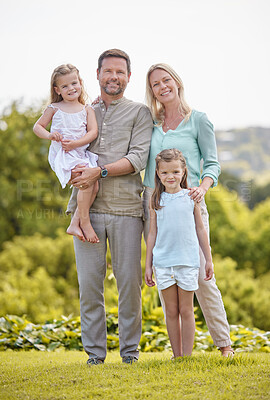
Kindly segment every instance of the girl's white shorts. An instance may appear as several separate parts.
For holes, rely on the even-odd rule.
[[[188,291],[194,291],[198,289],[198,284],[199,268],[187,266],[175,266],[171,267],[154,267],[155,276],[158,290],[163,290],[175,284],[176,284],[182,289]]]

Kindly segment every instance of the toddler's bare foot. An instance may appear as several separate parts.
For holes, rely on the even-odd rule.
[[[95,243],[99,243],[99,239],[90,223],[91,222],[83,223],[81,221],[80,225],[83,232],[84,236],[88,242],[95,244]]]
[[[85,242],[85,237],[83,232],[80,227],[76,225],[70,224],[66,231],[67,234],[75,236],[82,241]]]

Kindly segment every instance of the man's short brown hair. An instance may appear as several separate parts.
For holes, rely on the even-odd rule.
[[[98,71],[100,71],[102,66],[102,63],[105,58],[112,57],[117,57],[125,59],[127,64],[127,69],[128,75],[130,74],[131,70],[131,65],[129,56],[124,51],[117,49],[112,49],[104,51],[99,57],[98,62]]]

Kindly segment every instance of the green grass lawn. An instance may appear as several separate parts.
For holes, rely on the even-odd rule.
[[[132,365],[126,365],[122,363],[118,352],[109,352],[105,364],[91,367],[86,365],[87,355],[83,352],[62,350],[53,352],[23,351],[17,352],[8,350],[0,353],[0,396],[1,400],[30,399],[44,400],[51,399],[57,400],[64,399],[152,399],[198,399],[202,400],[215,399],[270,399],[270,354],[256,353],[237,353],[234,359],[225,359],[221,357],[219,352],[203,353],[195,353],[192,357],[171,361],[169,352],[157,353],[141,353],[139,362]]]

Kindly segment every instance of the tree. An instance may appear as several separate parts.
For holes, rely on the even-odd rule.
[[[241,270],[237,270],[237,266],[236,262],[229,258],[222,259],[219,257],[214,258],[215,272],[217,278],[217,282],[221,292],[228,318],[229,324],[242,324],[246,326],[255,327],[265,330],[270,330],[270,309],[269,307],[270,301],[269,282],[270,276],[267,276],[267,283],[263,284],[262,283],[265,279],[254,279],[254,273],[251,269]]]
[[[57,227],[66,227],[69,221],[64,212],[68,199],[69,189],[62,190],[58,181],[47,160],[49,142],[36,137],[33,132],[33,126],[41,112],[30,108],[23,112],[19,112],[19,104],[15,102],[11,105],[10,110],[0,118],[0,141],[1,151],[0,166],[1,170],[0,181],[1,190],[0,207],[0,244],[16,235],[29,235],[39,232],[45,235],[54,236]]]
[[[253,179],[249,180],[243,180],[229,173],[225,169],[222,173],[219,178],[219,182],[227,189],[232,192],[236,192],[241,200],[247,204],[250,209],[254,209],[255,205],[265,200],[270,197],[270,182],[263,185],[258,186]]]
[[[253,254],[252,256],[254,260],[254,271],[256,277],[266,273],[270,271],[270,245],[269,247],[270,239],[270,198],[261,203],[256,206],[251,216],[250,231],[251,242],[253,243]]]
[[[207,193],[206,200],[210,218],[210,230],[211,244],[214,254],[218,254],[224,257],[230,257],[237,262],[238,268],[252,267],[252,260],[253,246],[250,242],[249,230],[250,218],[251,212],[243,202],[239,201],[238,196],[236,192],[230,192],[220,185]]]

